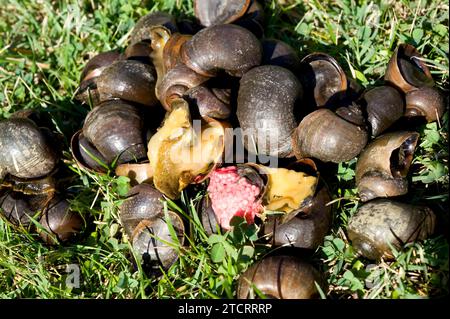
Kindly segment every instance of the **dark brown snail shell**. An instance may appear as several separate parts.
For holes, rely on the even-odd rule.
[[[98,54],[89,60],[83,69],[80,79],[80,84],[77,90],[76,99],[85,103],[89,103],[91,99],[94,105],[98,103],[98,97],[95,91],[96,87],[96,81],[97,79],[105,69],[113,63],[124,58],[124,57],[120,52],[116,50],[104,52]]]
[[[156,106],[159,102],[155,95],[156,73],[153,66],[133,60],[123,60],[115,62],[103,70],[96,80],[97,87],[95,91],[98,96],[99,103],[109,100],[116,99],[120,99],[152,107]]]
[[[255,154],[261,154],[282,157],[288,157],[293,155],[291,136],[296,127],[297,123],[294,114],[294,107],[302,95],[302,87],[300,83],[292,72],[279,66],[266,65],[254,68],[248,72],[241,78],[238,96],[237,116],[241,127],[246,149]]]
[[[198,106],[199,114],[203,117],[209,117],[217,119],[225,119],[229,118],[231,111],[229,101],[225,101],[221,100],[223,90],[212,90],[206,85],[200,85],[186,91],[185,93],[189,98],[191,100],[196,102],[194,103]],[[219,96],[214,93],[219,92]]]
[[[31,209],[29,203],[23,198],[22,194],[15,192],[6,192],[0,196],[0,216],[2,216],[14,226],[20,226],[27,227],[32,224],[31,219],[38,213]]]
[[[251,286],[253,285],[262,293],[267,297],[279,299],[312,299],[320,297],[315,283],[321,285],[322,280],[318,271],[310,264],[297,258],[290,256],[270,256],[251,266],[239,279],[237,294],[238,299],[246,299],[258,297]]]
[[[348,236],[357,252],[369,259],[373,260],[394,258],[390,245],[399,250],[404,244],[425,239],[433,233],[435,225],[435,215],[429,207],[412,205],[386,199],[376,199],[361,206],[356,213],[351,218],[348,225]]]
[[[397,90],[388,86],[380,86],[367,91],[363,94],[362,100],[366,106],[366,110],[372,133],[372,137],[375,137],[382,133],[387,129],[395,122],[403,116],[404,110],[404,105],[403,98]]]
[[[83,69],[80,78],[80,82],[87,81],[96,77],[108,66],[115,62],[115,61],[119,60],[123,58],[122,54],[117,50],[110,51],[104,52],[98,54],[89,60]]]
[[[356,183],[361,201],[365,202],[378,197],[389,197],[402,195],[407,193],[408,189],[408,183],[406,177],[413,158],[414,151],[419,138],[419,134],[415,132],[408,132],[403,131],[385,134],[372,141],[361,153],[357,161],[355,173]]]
[[[368,137],[366,130],[343,119],[328,109],[322,108],[311,113],[305,117],[298,126],[294,135],[294,150],[298,158],[308,157],[312,157],[320,160],[324,162],[332,162],[337,163],[350,160],[358,155],[367,143]]]
[[[309,206],[302,208],[300,213],[290,220],[284,223],[281,222],[279,218],[270,218],[264,225],[264,234],[272,236],[271,243],[275,246],[288,246],[311,249],[315,249],[323,243],[324,238],[330,229],[332,218],[331,210],[333,206],[327,204],[332,200],[326,187],[322,187],[314,197]]]
[[[133,247],[142,257],[144,264],[148,264],[152,267],[156,267],[160,265],[167,270],[178,258],[176,249],[157,239],[159,238],[170,243],[173,243],[164,215],[163,194],[148,184],[139,184],[131,189],[120,208],[120,221]],[[177,234],[180,244],[183,244],[184,225],[180,217],[174,213],[168,210],[168,216]]]
[[[131,34],[130,40],[130,44],[133,44],[144,41],[145,42],[151,42],[151,39],[149,35],[149,31],[152,27],[157,26],[163,26],[168,29],[172,32],[177,32],[177,28],[176,23],[174,17],[167,13],[163,12],[154,12],[146,15],[140,18],[137,22]]]
[[[262,42],[263,52],[262,65],[275,65],[283,67],[295,73],[299,71],[301,61],[298,55],[294,49],[288,44],[280,40],[274,39],[265,39],[260,42]]]
[[[301,82],[304,88],[305,98],[308,103],[316,107],[322,107],[330,105],[334,102],[343,98],[347,92],[348,86],[348,79],[343,69],[334,58],[327,54],[318,52],[310,54],[303,58],[301,62],[301,69],[298,75]]]
[[[83,134],[87,139],[100,153],[109,165],[116,160],[119,164],[145,158],[146,152],[143,123],[140,113],[137,107],[120,100],[113,100],[101,104],[88,113],[83,128]]]
[[[161,193],[149,184],[144,183],[135,186],[129,190],[126,198],[120,208],[120,219],[126,233],[130,238],[134,230],[141,221],[147,219],[152,219],[159,215],[163,212],[164,208],[162,200],[164,199]]]
[[[99,172],[106,172],[107,168],[108,162],[98,150],[89,142],[87,138],[83,134],[81,129],[72,136],[71,141],[71,153],[78,165],[84,169],[89,170],[93,170]]]
[[[249,70],[261,63],[262,53],[262,47],[260,41],[249,31],[242,27],[228,24],[212,26],[200,31],[184,44],[181,50],[181,56],[184,63],[190,68],[199,74],[209,77],[215,77],[220,71],[224,71],[232,76],[240,77]]]
[[[206,27],[234,22],[245,14],[251,3],[251,0],[211,0],[207,1],[203,0],[194,0],[194,9],[195,15],[202,25]]]
[[[385,75],[385,81],[386,81],[395,86],[405,93],[424,86],[428,87],[432,87],[434,84],[430,70],[422,60],[421,61],[422,56],[414,46],[407,44],[400,44],[396,49],[389,62]]]
[[[53,146],[55,142],[48,139],[50,138],[31,120],[24,118],[13,118],[0,122],[0,179],[3,179],[6,174],[10,174],[17,177],[26,179],[42,177],[48,175],[56,168],[59,158]]]
[[[409,117],[413,117],[417,116],[424,117],[428,122],[432,122],[437,120],[441,118],[444,113],[446,109],[446,104],[444,96],[437,88],[431,87],[422,87],[415,90],[410,91],[405,95],[406,103],[406,107],[405,116]]]
[[[56,198],[49,204],[49,205],[44,212],[40,220],[40,223],[44,229],[38,229],[38,233],[45,242],[50,245],[54,245],[58,242],[64,242],[70,239],[81,230],[83,223],[82,217],[77,213],[71,210],[68,201]]]

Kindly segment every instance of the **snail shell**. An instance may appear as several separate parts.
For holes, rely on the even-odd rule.
[[[317,52],[309,55],[302,59],[301,68],[299,74],[299,78],[304,88],[305,96],[306,101],[314,106],[319,107],[326,106],[344,97],[348,88],[348,82],[347,77],[342,68],[334,58],[329,55],[324,53]]]
[[[0,196],[0,214],[8,221],[13,225],[16,226],[22,225],[24,227],[28,227],[31,223],[32,225],[31,218],[37,214],[31,208],[29,204],[21,194],[16,192],[7,192]]]
[[[78,165],[84,169],[89,170],[93,170],[99,172],[106,172],[107,168],[108,162],[98,150],[89,142],[87,138],[83,134],[81,129],[72,136],[71,141],[71,152],[73,157]]]
[[[408,183],[406,178],[413,156],[415,148],[419,138],[419,134],[415,132],[407,132],[403,131],[390,133],[381,136],[372,141],[362,152],[357,162],[355,171],[356,183],[361,201],[365,202],[377,197],[391,197],[406,194],[408,190]]]
[[[232,76],[240,77],[249,70],[261,63],[262,53],[262,47],[260,42],[251,32],[240,26],[227,24],[223,24],[206,28],[200,31],[192,37],[192,39],[185,43],[181,49],[181,54],[182,60],[186,65],[197,73],[209,77],[215,77],[220,71],[224,71]]]
[[[366,110],[368,117],[368,122],[370,123],[372,132],[372,137],[376,137],[387,129],[396,121],[402,117],[404,112],[404,105],[403,98],[397,90],[388,86],[381,86],[372,89],[364,93],[363,98],[362,98],[366,105]]]
[[[58,156],[53,148],[54,143],[39,129],[33,121],[25,118],[13,118],[0,122],[0,179],[3,179],[6,174],[10,174],[17,177],[26,179],[43,177],[51,173],[56,167],[59,160]]]
[[[426,118],[427,122],[432,122],[442,117],[446,109],[446,104],[444,96],[437,88],[431,87],[423,87],[406,93],[406,107],[405,116],[410,117],[418,116],[422,116]]]
[[[289,157],[293,155],[291,136],[295,129],[297,124],[294,114],[294,107],[296,103],[302,96],[302,87],[300,83],[292,72],[282,67],[270,65],[256,67],[249,71],[241,78],[238,96],[237,116],[242,130],[243,138],[243,142],[246,149],[255,154],[261,154],[282,157]]]
[[[119,164],[145,158],[146,151],[142,119],[138,110],[136,107],[120,100],[113,100],[101,104],[88,113],[83,128],[83,134],[88,140],[102,155],[109,165],[116,159]]]
[[[134,27],[131,33],[130,42],[131,45],[136,43],[143,42],[151,42],[150,31],[154,26],[163,26],[172,32],[177,32],[177,28],[176,23],[174,17],[167,13],[163,12],[154,12],[146,15],[140,18]]]
[[[96,80],[97,87],[96,91],[98,95],[98,100],[100,103],[108,100],[116,99],[120,99],[152,107],[156,106],[159,102],[155,95],[156,75],[155,69],[150,65],[133,60],[123,60],[115,62],[103,70]]]
[[[389,245],[391,245],[398,249],[407,243],[425,239],[434,232],[435,220],[435,215],[429,208],[422,206],[416,206],[386,199],[376,199],[361,206],[358,210],[356,214],[351,217],[348,226],[348,234],[354,248],[366,258],[374,260],[381,259],[393,259],[394,257]]]
[[[322,244],[325,236],[328,232],[330,228],[332,219],[331,206],[326,205],[332,200],[326,187],[322,187],[314,197],[309,206],[302,209],[300,213],[290,220],[284,223],[277,218],[271,218],[264,224],[264,234],[273,236],[271,241],[274,246],[280,246],[287,245],[300,248],[315,249]]]
[[[127,199],[123,203],[120,208],[120,221],[134,248],[142,258],[144,265],[154,269],[161,265],[164,269],[168,269],[178,258],[177,250],[167,243],[175,244],[170,234],[169,229],[164,216],[163,194],[158,191],[149,184],[139,184],[131,189],[127,195]],[[184,241],[184,226],[180,216],[168,210],[168,216],[178,236],[178,242],[182,245]]]
[[[389,62],[387,68],[385,75],[385,80],[398,88],[405,93],[424,86],[432,87],[434,84],[430,70],[422,60],[421,61],[422,56],[414,46],[407,44],[400,44],[396,49]]]
[[[328,109],[322,108],[311,113],[304,118],[298,126],[294,135],[294,150],[298,158],[309,157],[313,157],[324,162],[332,162],[337,163],[350,160],[358,155],[367,143],[368,139],[368,133],[361,127],[353,124],[343,119]]]
[[[251,3],[251,0],[207,0],[209,1],[201,0],[194,0],[194,9],[195,15],[202,25],[206,27],[209,27],[213,25],[217,25],[231,23],[235,21],[244,15],[247,11]]]
[[[38,232],[41,237],[47,244],[54,245],[59,241],[63,242],[68,240],[80,231],[83,225],[83,220],[79,214],[71,210],[68,201],[55,198],[49,205],[43,214],[40,220],[40,224],[43,226],[43,230],[38,230]]]
[[[251,266],[239,279],[237,294],[237,298],[242,299],[254,298],[255,294],[252,288],[252,284],[260,291],[269,298],[284,299],[310,299],[317,298],[319,294],[316,287],[315,282],[320,284],[321,280],[319,273],[313,266],[308,263],[291,256],[272,256],[263,259],[256,264]]]
[[[91,99],[94,105],[99,103],[97,94],[96,89],[96,83],[97,79],[106,68],[115,62],[119,60],[123,59],[123,55],[117,50],[112,50],[114,51],[109,51],[100,53],[90,59],[83,69],[80,79],[80,84],[77,90],[76,99],[80,101],[85,103],[89,103]]]

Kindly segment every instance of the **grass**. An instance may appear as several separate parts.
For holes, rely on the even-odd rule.
[[[129,187],[127,179],[93,174],[79,169],[68,152],[64,152],[64,165],[71,173],[70,183],[65,187],[72,209],[81,213],[86,220],[87,227],[75,242],[51,248],[41,243],[36,235],[14,229],[0,219],[0,298],[235,298],[236,279],[250,264],[267,252],[267,247],[257,243],[256,229],[242,224],[231,233],[208,237],[199,223],[196,207],[203,190],[191,189],[184,193],[181,201],[167,203],[168,207],[184,215],[192,230],[185,241],[187,247],[178,247],[181,258],[160,278],[148,277],[133,261],[132,252],[118,221],[118,208]],[[71,134],[79,128],[89,109],[73,100],[81,71],[88,59],[99,52],[126,46],[130,30],[139,17],[153,10],[166,10],[179,17],[192,17],[192,2],[187,0],[167,1],[110,0],[99,3],[94,1],[0,0],[0,118],[7,118],[18,109],[34,109],[48,112],[57,128],[63,134],[66,151]],[[448,111],[441,121],[418,127],[421,137],[411,172],[411,187],[405,201],[419,201],[430,206],[438,217],[440,228],[435,236],[421,243],[409,244],[397,254],[396,262],[375,264],[356,256],[346,236],[346,222],[358,207],[354,181],[355,160],[340,164],[335,175],[328,181],[335,199],[333,228],[322,246],[311,257],[314,263],[326,273],[329,286],[327,298],[339,299],[358,298],[431,298],[448,295],[448,243],[444,229],[448,228]],[[416,46],[424,55],[438,86],[448,94],[449,84],[448,45],[448,3],[444,1],[356,1],[352,0],[330,1],[266,0],[266,36],[279,38],[291,44],[302,57],[311,52],[322,51],[333,55],[357,82],[368,87],[381,84],[387,63],[397,44],[405,41]],[[81,279],[79,287],[65,284],[78,269]]]

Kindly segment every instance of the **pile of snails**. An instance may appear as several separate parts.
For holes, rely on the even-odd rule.
[[[73,135],[70,146],[73,157],[81,168],[103,174],[111,172],[129,178],[132,186],[120,209],[120,222],[140,261],[151,269],[168,269],[179,257],[175,244],[184,245],[185,219],[164,205],[164,199],[178,200],[188,186],[203,187],[205,194],[198,208],[203,226],[208,234],[230,230],[234,215],[259,225],[263,242],[272,247],[284,246],[314,252],[323,242],[332,224],[332,195],[317,167],[324,163],[339,163],[357,158],[356,183],[361,205],[348,223],[348,237],[357,252],[368,259],[392,258],[391,246],[399,248],[405,243],[427,238],[434,230],[435,216],[429,208],[407,204],[390,198],[408,193],[407,176],[420,135],[412,129],[396,131],[394,124],[403,117],[421,117],[429,122],[438,120],[445,111],[444,95],[435,87],[430,71],[415,48],[407,44],[400,44],[388,63],[384,86],[365,89],[350,79],[334,58],[322,52],[312,53],[301,59],[293,48],[281,40],[264,38],[264,7],[255,0],[197,1],[193,2],[196,21],[177,21],[168,13],[156,12],[141,17],[131,32],[128,46],[124,49],[100,53],[89,60],[82,72],[76,98],[91,108],[80,131]],[[263,259],[243,273],[239,280],[237,298],[256,297],[253,287],[272,298],[314,298],[318,296],[317,285],[326,290],[325,280],[314,265],[293,253],[272,255]],[[45,166],[43,172],[27,176],[27,162],[18,173],[12,151],[6,157],[0,153],[0,171],[15,188],[25,178],[27,182],[50,175],[58,159],[38,155],[30,160]],[[36,126],[27,119],[0,122],[0,146],[14,146],[8,125],[23,123],[43,139]],[[260,159],[277,159],[278,167],[268,164]],[[39,149],[52,154],[48,145],[43,142]],[[241,138],[229,134],[240,127]],[[172,226],[178,238],[171,236]]]
[[[46,123],[39,114],[28,110],[15,112],[9,119],[0,122],[0,147],[2,151],[0,155],[0,215],[14,227],[23,228],[37,232],[45,243],[52,245],[70,240],[82,229],[84,222],[82,218],[78,213],[71,210],[68,200],[57,192],[61,155],[57,145],[57,136],[46,126],[39,126]]]

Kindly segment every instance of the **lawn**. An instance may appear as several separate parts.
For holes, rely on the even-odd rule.
[[[79,168],[74,161],[69,150],[70,136],[80,128],[89,108],[73,99],[82,69],[89,59],[99,52],[126,47],[132,27],[140,17],[151,11],[165,10],[180,18],[193,18],[192,1],[184,0],[153,1],[125,0],[92,1],[0,0],[0,119],[8,118],[17,110],[30,109],[46,111],[64,138],[64,167],[70,177],[61,181],[73,210],[82,213],[87,226],[73,242],[53,247],[43,244],[37,235],[15,229],[0,219],[0,298],[234,298],[238,276],[252,263],[268,252],[267,247],[254,242],[256,234],[253,228],[243,233],[237,228],[234,232],[210,239],[196,222],[198,215],[196,207],[204,193],[201,188],[191,188],[184,192],[181,200],[167,203],[168,207],[184,216],[191,228],[185,247],[178,247],[180,258],[165,274],[157,278],[147,276],[133,261],[132,251],[119,223],[118,208],[130,186],[128,178],[95,174]],[[355,159],[337,165],[335,177],[330,179],[329,186],[333,195],[333,226],[323,245],[316,252],[305,254],[326,276],[329,288],[321,297],[336,299],[367,298],[432,298],[448,295],[448,111],[441,120],[418,127],[420,138],[410,173],[410,191],[403,199],[407,202],[421,202],[431,207],[437,216],[438,224],[435,235],[423,242],[408,244],[403,250],[396,252],[396,261],[375,263],[356,255],[346,235],[347,222],[359,206],[354,180]],[[448,97],[449,81],[448,45],[449,2],[439,0],[367,1],[343,0],[337,1],[265,0],[266,37],[275,37],[291,44],[301,58],[312,52],[319,51],[332,55],[356,82],[368,88],[382,84],[388,60],[399,43],[411,43],[424,55],[437,85]],[[212,254],[211,247],[220,240],[223,245],[223,255]],[[81,277],[79,284],[67,285],[74,274]],[[244,251],[250,259],[238,258]]]

